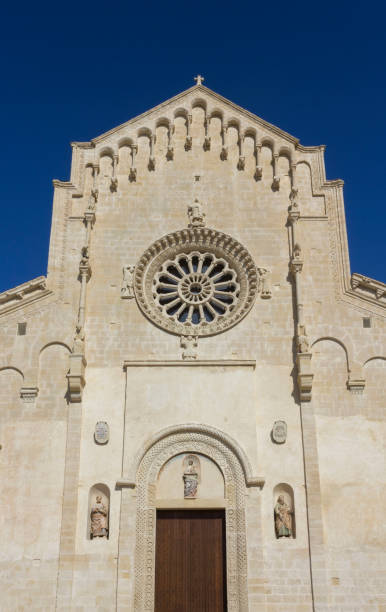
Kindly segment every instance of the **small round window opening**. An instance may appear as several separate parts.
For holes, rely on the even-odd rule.
[[[236,271],[231,268],[225,259],[217,257],[212,253],[202,253],[193,251],[189,253],[180,253],[174,259],[164,262],[159,272],[155,275],[153,295],[158,306],[165,316],[179,323],[194,325],[210,324],[217,321],[232,311],[237,303],[240,290]]]

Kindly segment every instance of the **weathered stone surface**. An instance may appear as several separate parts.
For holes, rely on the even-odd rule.
[[[343,182],[325,180],[323,147],[303,147],[296,139],[207,89],[199,76],[195,87],[88,143],[74,143],[70,182],[54,181],[53,215],[47,278],[39,277],[0,295],[0,397],[3,528],[0,571],[3,609],[88,610],[97,608],[140,611],[153,606],[155,508],[160,507],[226,507],[227,533],[228,610],[313,610],[341,610],[379,611],[384,605],[386,531],[381,516],[386,503],[384,465],[386,355],[385,342],[385,284],[350,272],[344,220]],[[151,278],[145,267],[168,250],[189,255],[196,251],[201,262],[207,249],[226,262],[216,285],[196,268],[176,275],[176,289],[169,288],[156,265]],[[90,538],[90,510],[97,490],[108,505],[108,537]],[[293,537],[276,537],[274,507],[281,494],[293,511]],[[197,455],[201,468],[195,499],[184,498],[184,456]],[[217,327],[213,333],[195,333],[194,303],[203,308],[209,293]],[[178,303],[194,321],[186,326],[183,312],[167,312],[167,291],[175,291],[182,296]],[[95,423],[106,418],[110,428],[109,444],[95,444]],[[275,420],[287,422],[286,444],[272,444],[271,433]],[[26,335],[16,335],[19,322],[27,322]]]

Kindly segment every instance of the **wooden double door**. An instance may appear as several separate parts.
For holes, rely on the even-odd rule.
[[[158,510],[157,515],[156,543],[155,594],[155,612],[226,612],[226,561],[225,538],[225,510]]]

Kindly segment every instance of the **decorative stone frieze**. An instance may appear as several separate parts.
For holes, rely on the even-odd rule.
[[[208,336],[222,332],[233,326],[247,314],[252,306],[256,295],[258,284],[256,267],[248,251],[238,242],[230,236],[209,228],[194,227],[169,234],[154,242],[141,257],[136,267],[134,285],[137,301],[144,314],[154,323],[165,330],[178,335],[189,336]]]

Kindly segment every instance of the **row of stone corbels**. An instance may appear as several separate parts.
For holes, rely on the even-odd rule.
[[[256,128],[248,126],[242,126],[239,120],[234,119],[224,120],[222,113],[215,111],[208,115],[205,110],[204,123],[205,131],[203,145],[204,151],[209,151],[211,147],[211,138],[209,134],[210,121],[213,116],[221,120],[221,130],[222,146],[220,157],[223,161],[228,159],[228,147],[227,134],[230,127],[236,128],[238,135],[237,143],[239,152],[237,166],[240,171],[245,170],[245,138],[250,137],[254,143],[255,171],[254,176],[255,180],[261,180],[263,172],[261,161],[261,150],[263,146],[268,146],[272,152],[273,178],[273,189],[279,189],[280,183],[280,178],[278,174],[278,161],[280,156],[286,157],[289,161],[290,167],[291,187],[296,190],[296,167],[295,152],[288,146],[281,146],[271,137],[258,134]],[[169,161],[174,159],[174,149],[173,136],[175,129],[174,120],[164,117],[157,120],[154,127],[142,127],[138,129],[135,136],[122,138],[118,143],[118,151],[110,147],[102,147],[99,153],[99,157],[108,156],[112,159],[111,191],[117,191],[117,168],[119,160],[119,149],[123,146],[130,147],[131,157],[130,168],[128,178],[132,182],[137,180],[136,156],[138,151],[138,138],[145,136],[149,139],[149,156],[148,167],[149,171],[154,171],[156,167],[155,148],[157,128],[162,126],[167,129],[168,140],[166,157]],[[192,114],[185,110],[181,109],[175,113],[175,118],[183,116],[186,122],[186,129],[185,150],[189,151],[192,147],[192,137],[191,132]]]

